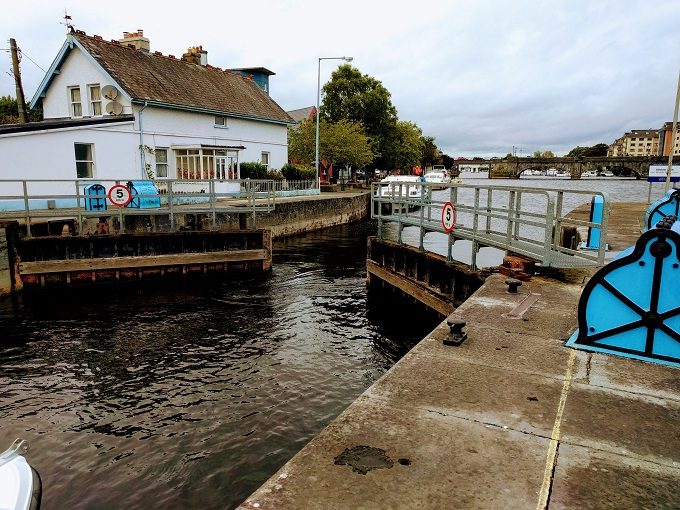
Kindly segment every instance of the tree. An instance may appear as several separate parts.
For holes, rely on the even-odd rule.
[[[320,160],[327,160],[336,166],[343,166],[347,168],[360,168],[370,163],[373,159],[374,155],[369,137],[365,134],[362,125],[344,120],[334,123],[322,120],[319,127],[320,134],[319,153]],[[315,156],[315,129],[316,125],[314,121],[304,121],[297,126],[289,129],[289,159],[293,162],[314,162]]]
[[[453,167],[455,162],[454,158],[450,156],[447,154],[443,154],[442,157],[442,164],[444,164],[445,168],[451,168]]]
[[[381,82],[374,78],[367,75],[362,75],[359,70],[346,63],[335,70],[331,76],[331,80],[323,86],[324,97],[320,110],[320,115],[328,122],[334,123],[344,120],[362,124],[366,133],[373,141],[374,156],[378,159],[373,162],[379,166],[386,166],[384,158],[388,157],[387,145],[394,134],[394,129],[397,122],[397,112],[391,101],[391,95]]]
[[[608,146],[604,143],[600,143],[590,147],[584,146],[585,147],[578,146],[572,149],[567,155],[567,157],[603,157],[607,155]]]
[[[432,137],[422,137],[423,148],[422,152],[421,161],[421,166],[426,167],[431,166],[437,164],[441,164],[443,158],[443,154],[439,149],[434,142],[435,139]]]
[[[419,164],[422,158],[424,144],[421,130],[414,123],[405,121],[398,121],[390,134],[385,146],[387,151],[383,157],[386,169],[400,169],[410,171],[411,168]]]
[[[0,96],[0,124],[15,124],[19,122],[18,113],[18,107],[16,99],[10,96]],[[42,111],[40,110],[28,108],[28,120],[33,122],[42,120]]]

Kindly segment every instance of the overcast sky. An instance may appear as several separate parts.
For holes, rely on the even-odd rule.
[[[142,28],[154,51],[180,56],[189,46],[201,45],[208,50],[208,63],[222,68],[266,66],[277,74],[270,79],[271,95],[286,111],[313,105],[316,101],[318,57],[352,55],[354,67],[376,78],[390,91],[400,119],[414,122],[450,156],[505,155],[515,146],[525,154],[547,149],[561,155],[577,145],[610,143],[628,129],[658,128],[672,118],[680,61],[680,2],[676,0],[571,0],[367,1],[260,0],[251,2],[166,1],[161,3],[121,0],[111,2],[64,0],[57,2],[26,0],[3,4],[0,28],[6,51],[13,36],[26,56],[22,62],[25,95],[31,99],[50,64],[65,39],[64,7],[76,28],[111,39],[122,37],[122,32]],[[0,52],[0,95],[15,95],[9,52]],[[322,85],[340,62],[324,61],[321,70]]]

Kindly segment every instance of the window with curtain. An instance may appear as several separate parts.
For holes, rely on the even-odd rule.
[[[101,90],[99,84],[94,84],[89,86],[90,98],[90,107],[91,115],[96,116],[102,116],[102,109]]]
[[[155,148],[156,175],[156,177],[168,177],[168,161],[167,148]]]
[[[81,99],[80,88],[76,86],[76,87],[69,87],[69,93],[71,108],[71,117],[82,117],[82,106]]]

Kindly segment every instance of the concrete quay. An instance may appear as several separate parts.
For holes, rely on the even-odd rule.
[[[565,348],[564,341],[577,326],[577,303],[589,271],[571,271],[549,276],[536,276],[520,288],[518,294],[508,294],[504,276],[492,275],[453,315],[467,322],[467,339],[458,347],[442,345],[449,328],[443,322],[241,505],[241,509],[526,508],[547,509],[594,508],[680,508],[680,369],[608,355]],[[506,315],[531,293],[541,295],[519,320]]]

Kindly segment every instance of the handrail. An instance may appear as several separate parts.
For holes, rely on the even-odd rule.
[[[247,213],[252,215],[254,229],[257,213],[267,213],[274,210],[277,194],[271,180],[220,180],[214,179],[196,180],[160,179],[153,181],[122,179],[92,179],[50,180],[32,179],[0,179],[0,219],[17,219],[25,223],[28,237],[33,235],[32,229],[38,220],[56,218],[73,217],[77,223],[78,234],[82,234],[84,220],[94,217],[117,217],[121,233],[125,230],[125,217],[144,215],[169,217],[171,232],[178,227],[174,217],[178,214],[208,214],[213,228],[217,228],[217,213]],[[150,182],[154,184],[155,192],[136,191],[133,195],[137,207],[130,206],[120,207],[113,205],[106,195],[98,194],[87,195],[90,185],[100,184],[108,191],[114,185],[131,182]],[[158,204],[148,208],[141,205],[145,199],[154,199]],[[100,208],[93,210],[88,205],[94,199]]]
[[[471,268],[476,269],[476,254],[481,246],[491,246],[528,257],[547,267],[582,267],[599,266],[604,264],[609,206],[608,195],[602,192],[525,187],[463,184],[451,183],[448,192],[434,194],[443,185],[423,182],[405,182],[372,183],[372,218],[378,219],[378,238],[382,236],[382,222],[396,222],[398,226],[398,242],[402,243],[402,231],[405,226],[419,227],[419,249],[423,250],[424,237],[427,232],[438,232],[448,236],[448,260],[452,260],[452,247],[456,240],[464,239],[472,242]],[[601,222],[587,221],[570,218],[564,210],[565,195],[597,195],[603,198],[604,213]],[[598,228],[601,232],[600,244],[596,251],[576,250],[559,244],[564,226]],[[453,230],[448,234],[440,220],[441,211],[447,201],[455,205],[458,218]]]

